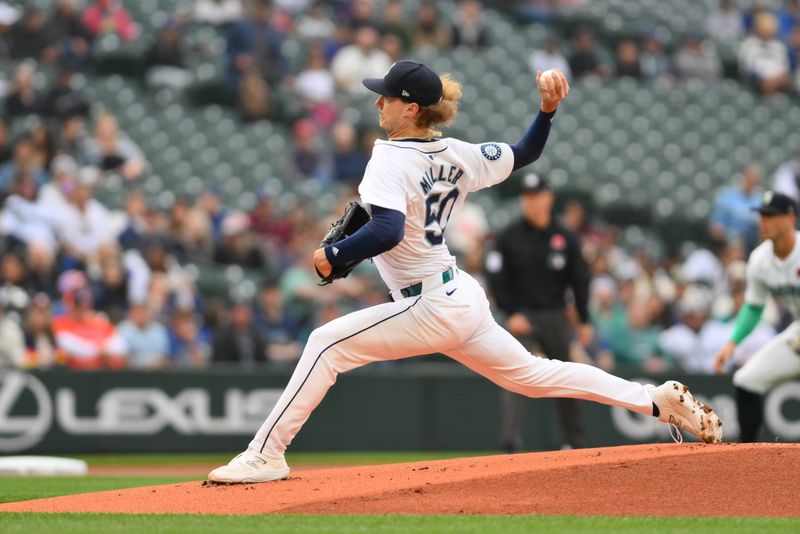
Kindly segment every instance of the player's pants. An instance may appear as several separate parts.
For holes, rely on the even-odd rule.
[[[441,275],[438,284],[423,281],[423,294],[357,311],[337,319],[315,330],[310,337],[296,368],[284,392],[248,447],[272,457],[281,456],[296,434],[336,380],[337,375],[375,361],[400,359],[422,354],[444,353],[504,388],[529,397],[567,397],[584,399],[621,407],[652,416],[652,398],[642,385],[621,379],[592,366],[533,357],[517,340],[493,320],[484,291],[474,279],[463,271],[457,271],[454,279],[441,286]],[[428,291],[424,288],[438,286]]]
[[[800,375],[800,356],[788,343],[800,335],[800,321],[795,321],[766,344],[740,369],[733,375],[733,383],[737,387],[756,394],[763,395],[774,386],[783,381]]]

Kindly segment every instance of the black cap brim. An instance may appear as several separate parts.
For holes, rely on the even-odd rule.
[[[792,213],[793,212],[788,212],[777,209],[773,207],[766,206],[764,207],[752,208],[752,211],[757,211],[759,214],[767,216],[784,215]]]
[[[362,80],[362,84],[371,91],[384,96],[395,96],[390,92],[386,86],[384,79],[380,78],[366,78]]]

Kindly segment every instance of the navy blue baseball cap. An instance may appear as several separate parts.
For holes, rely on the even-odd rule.
[[[402,60],[394,63],[383,78],[367,78],[362,80],[363,85],[370,90],[383,96],[399,98],[406,102],[413,102],[422,106],[426,106],[438,103],[442,97],[442,84],[440,78],[433,70],[422,64],[411,60]]]
[[[763,193],[761,205],[753,210],[757,211],[762,215],[768,216],[792,214],[797,215],[798,211],[795,202],[788,196],[784,194],[769,190]]]

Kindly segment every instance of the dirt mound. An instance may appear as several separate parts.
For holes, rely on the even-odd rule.
[[[282,482],[239,486],[211,486],[196,482],[85,494],[0,505],[0,511],[144,513],[204,513],[227,514],[294,513],[343,514],[353,513],[476,514],[669,515],[758,516],[800,516],[800,483],[796,471],[800,461],[800,445],[790,444],[717,445],[669,444],[565,451],[303,471]]]

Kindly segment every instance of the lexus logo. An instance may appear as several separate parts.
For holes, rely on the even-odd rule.
[[[12,372],[0,372],[0,452],[12,452],[27,449],[39,443],[50,428],[53,418],[53,408],[50,396],[44,385],[34,376],[29,374],[11,371]],[[25,396],[28,391],[32,394],[36,407],[35,412],[31,415],[11,415],[19,401]]]

